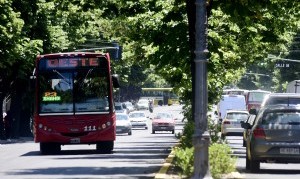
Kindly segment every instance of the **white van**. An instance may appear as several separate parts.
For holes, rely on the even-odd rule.
[[[244,95],[222,95],[221,101],[219,102],[218,107],[219,120],[223,120],[226,114],[226,111],[229,110],[246,110],[246,104]]]

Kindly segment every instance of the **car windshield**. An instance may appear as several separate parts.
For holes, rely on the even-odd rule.
[[[144,100],[140,101],[137,103],[142,104],[148,104],[148,101]]]
[[[127,120],[128,118],[128,116],[124,115],[117,115],[116,118],[118,120]]]
[[[276,111],[278,112],[273,112],[267,113],[265,114],[262,120],[262,124],[287,124],[291,125],[295,124],[296,125],[300,125],[300,112],[294,112]]]
[[[166,113],[160,113],[156,114],[157,115],[153,118],[160,119],[171,119],[172,117],[170,114]]]
[[[248,114],[246,113],[228,113],[226,117],[226,119],[233,120],[243,121],[247,119],[248,118]]]
[[[145,114],[143,113],[131,113],[129,116],[129,117],[134,118],[145,117]]]
[[[120,106],[115,106],[115,109],[118,110],[122,110],[122,107]]]

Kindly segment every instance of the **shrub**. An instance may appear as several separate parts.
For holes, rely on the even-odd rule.
[[[192,139],[194,132],[195,128],[194,126],[194,122],[192,121],[187,121],[183,129],[183,134],[180,138],[180,142],[179,142],[181,147],[184,148],[190,148],[194,145],[192,143]]]
[[[175,153],[174,163],[176,167],[180,168],[180,174],[189,177],[193,174],[194,166],[194,148],[181,148],[177,147],[175,148],[174,149],[174,155]]]
[[[222,174],[226,174],[235,171],[235,166],[236,158],[231,156],[231,152],[230,148],[227,144],[223,144],[213,143],[209,148],[209,158],[210,172],[213,178],[220,178]],[[180,174],[182,174],[188,177],[192,176],[192,175],[194,171],[194,149],[193,147],[189,148],[183,148],[178,147],[174,148],[174,154],[175,156],[174,161],[174,165],[179,168],[181,169]]]
[[[211,143],[215,143],[220,141],[220,136],[217,134],[221,131],[220,126],[219,124],[215,124],[209,116],[208,121],[208,130],[209,130]]]
[[[225,174],[230,173],[235,171],[235,169],[236,157],[231,156],[231,152],[232,153],[230,148],[227,144],[223,144],[213,143],[209,148],[209,157],[210,171],[213,178],[220,178],[221,176],[221,174]]]

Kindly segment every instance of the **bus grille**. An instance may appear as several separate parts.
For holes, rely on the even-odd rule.
[[[71,137],[77,137],[84,136],[88,135],[88,132],[84,132],[80,133],[60,133],[64,136]]]

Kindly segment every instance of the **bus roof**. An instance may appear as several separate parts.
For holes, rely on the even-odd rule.
[[[143,91],[171,91],[174,89],[172,88],[142,88]]]
[[[105,56],[109,56],[109,54],[108,53],[94,52],[64,52],[62,53],[54,53],[46,54],[38,55],[37,58],[43,58],[45,57],[50,58],[67,57],[72,57],[81,56],[79,57],[85,56],[96,55]]]

